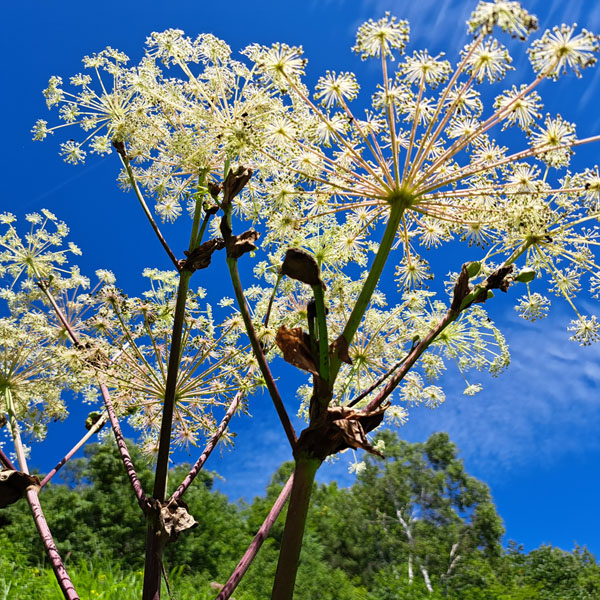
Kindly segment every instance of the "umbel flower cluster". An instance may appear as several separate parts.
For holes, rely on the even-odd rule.
[[[413,367],[397,379],[398,391],[385,414],[402,423],[411,404],[424,402],[434,407],[445,399],[438,380],[450,361],[464,373],[475,367],[497,374],[509,363],[507,345],[485,310],[493,289],[521,286],[515,309],[527,320],[545,317],[553,294],[573,306],[572,338],[584,346],[600,339],[600,322],[578,308],[577,293],[600,294],[600,271],[597,260],[600,177],[597,166],[573,173],[570,168],[575,148],[598,137],[578,138],[574,124],[544,111],[541,93],[545,81],[580,75],[597,61],[598,36],[572,25],[562,25],[540,35],[527,49],[531,70],[487,102],[491,92],[513,69],[513,60],[501,38],[526,40],[537,28],[537,20],[515,1],[480,2],[468,22],[469,42],[451,58],[422,49],[409,50],[409,24],[388,14],[360,26],[353,51],[363,60],[377,61],[382,79],[366,99],[354,73],[327,71],[311,90],[304,80],[307,62],[300,47],[250,45],[235,59],[226,43],[207,33],[193,39],[174,29],[150,35],[142,61],[132,66],[124,53],[111,48],[84,58],[84,71],[67,80],[52,76],[44,93],[48,107],[57,109],[61,123],[53,127],[39,119],[32,132],[38,141],[65,127],[81,127],[82,138],[61,143],[60,152],[67,163],[82,163],[88,154],[117,154],[121,162],[120,185],[135,194],[164,242],[146,201],[150,199],[163,226],[187,214],[205,226],[215,244],[223,230],[224,213],[234,229],[250,223],[262,237],[254,254],[239,259],[247,265],[254,259],[255,284],[243,291],[262,350],[269,360],[282,352],[281,331],[307,331],[321,364],[300,366],[329,382],[333,404],[363,407],[376,400],[382,406],[381,385],[403,364]],[[172,317],[166,297],[175,290],[174,275],[147,271],[155,291],[143,300],[122,299],[111,284],[103,287],[95,314],[86,324],[90,346],[123,353],[127,360],[113,362],[111,385],[139,409],[132,419],[149,427],[158,413],[166,376],[165,350]],[[218,331],[199,295],[192,302],[186,327],[192,344],[191,358],[184,360],[176,437],[192,443],[209,419],[198,398],[253,385],[238,374],[256,365],[246,348],[237,313]],[[439,294],[433,293],[434,275],[425,256],[447,246],[446,256],[459,256],[462,241],[476,259],[461,271],[460,261],[444,267],[452,271]],[[290,248],[310,256],[319,268],[319,286],[285,274],[281,267]],[[27,260],[50,266],[52,260],[30,252],[25,260],[7,233],[3,258],[11,273],[32,275]],[[243,171],[251,175],[228,207],[220,197],[228,173]],[[324,338],[333,344],[342,338],[347,347],[327,360],[316,349]],[[326,313],[324,320],[314,317],[315,287],[322,289]],[[301,389],[302,411],[308,414],[313,385]],[[394,260],[394,285],[382,279],[383,266]],[[467,381],[465,393],[474,394],[481,386]],[[418,347],[414,365],[402,362]],[[219,298],[222,308],[234,304],[233,299]],[[24,294],[36,289],[25,283]]]

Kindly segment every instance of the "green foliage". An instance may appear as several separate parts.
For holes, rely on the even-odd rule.
[[[527,553],[512,542],[505,551],[501,546],[502,524],[485,484],[466,474],[455,445],[442,433],[432,435],[425,443],[408,444],[389,431],[379,434],[386,444],[385,461],[369,457],[354,486],[341,489],[337,483],[315,485],[296,585],[296,600],[509,600],[594,600],[600,596],[600,567],[588,549],[577,547],[570,553],[546,545]],[[142,586],[143,542],[146,529],[113,443],[89,445],[84,458],[76,460],[66,469],[66,485],[52,485],[44,489],[40,497],[74,582],[82,597],[120,600],[139,599]],[[164,559],[174,599],[213,600],[216,594],[210,583],[224,584],[254,535],[291,472],[292,463],[284,463],[273,476],[265,495],[244,506],[230,503],[224,495],[213,490],[213,475],[202,471],[184,497],[199,525],[167,548]],[[26,504],[21,501],[0,512],[0,600],[29,598],[58,599],[62,596],[42,548]],[[255,600],[269,597],[283,532],[284,509],[234,596],[237,600]],[[143,481],[150,479],[151,469],[133,443],[130,448]],[[171,481],[180,481],[188,467],[181,465],[172,470]],[[433,591],[428,591],[422,568],[427,571]],[[398,514],[411,531],[411,543]],[[408,574],[412,559],[412,583]]]

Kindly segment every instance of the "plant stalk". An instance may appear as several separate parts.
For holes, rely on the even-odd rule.
[[[75,445],[44,478],[41,482],[40,487],[43,488],[54,476],[72,457],[83,445],[105,425],[108,419],[107,413],[103,413],[93,426],[89,430],[86,435],[81,438]]]
[[[237,266],[237,259],[228,257],[227,262],[234,290],[238,304],[253,351],[265,380],[266,385],[291,446],[293,449],[297,441],[297,437],[276,385],[252,322],[250,314],[245,298]]]
[[[79,597],[65,567],[61,557],[55,544],[40,503],[37,486],[30,486],[25,493],[32,512],[34,521],[37,528],[50,561],[58,583],[65,600],[79,600]],[[20,471],[24,473],[29,474],[25,453],[20,434],[20,429],[14,411],[13,403],[10,391],[6,391],[5,396],[8,409],[9,425],[14,442]]]
[[[182,337],[184,322],[186,301],[192,272],[184,268],[180,273],[180,278],[176,301],[171,344],[167,369],[167,376],[161,428],[159,436],[159,444],[153,492],[153,498],[160,503],[164,502],[166,493],[173,417],[176,395],[176,390],[182,346]],[[161,574],[163,544],[160,538],[160,531],[157,520],[157,515],[150,515],[146,543],[146,551],[142,600],[160,600]]]
[[[411,196],[406,192],[406,199],[402,195],[390,204],[390,211],[387,224],[380,244],[373,263],[342,334],[350,346],[354,336],[367,309],[392,247],[405,208]],[[330,372],[330,384],[332,387],[341,366],[341,359],[335,354],[331,357]]]
[[[315,475],[322,462],[321,460],[306,453],[301,453],[296,457],[294,477],[276,573],[272,593],[271,600],[292,600],[306,522]]]
[[[257,533],[230,577],[217,596],[216,600],[228,600],[252,563],[273,525],[276,521],[287,500],[290,495],[293,483],[294,474],[292,473]]]

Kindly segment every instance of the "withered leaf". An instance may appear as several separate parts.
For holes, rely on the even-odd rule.
[[[513,272],[513,265],[508,265],[497,269],[486,279],[485,286],[487,290],[494,289],[499,289],[504,292],[507,292],[511,282],[510,278],[508,276]]]
[[[229,172],[223,183],[223,205],[228,206],[235,196],[239,194],[251,177],[253,172],[250,168],[239,166],[235,172],[231,170]]]
[[[453,298],[451,305],[451,311],[459,311],[463,300],[470,292],[469,282],[468,265],[463,263],[461,270],[454,287]]]
[[[180,533],[195,527],[198,525],[197,521],[189,514],[187,505],[180,500],[161,507],[159,515],[159,521],[160,527],[167,541],[174,541],[178,537]]]
[[[346,339],[342,334],[330,345],[329,351],[331,356],[337,355],[342,362],[352,365],[352,361],[348,353],[348,343]]]
[[[0,471],[0,509],[14,503],[24,496],[29,487],[33,487],[39,490],[40,486],[40,482],[39,478],[19,471],[11,470]]]
[[[275,341],[277,345],[282,352],[285,361],[301,369],[318,376],[318,370],[315,359],[312,354],[310,348],[310,336],[300,328],[295,328],[289,329],[281,325],[276,335]]]
[[[286,251],[283,263],[281,267],[280,272],[284,275],[312,286],[321,285],[325,290],[325,285],[321,280],[319,274],[319,267],[315,259],[308,253],[300,249],[291,248]]]
[[[261,236],[258,232],[252,229],[239,235],[230,237],[227,241],[227,256],[236,259],[248,252],[254,251],[258,247],[253,243]]]
[[[380,408],[373,411],[366,412],[358,411],[344,407],[332,407],[328,411],[332,424],[337,427],[341,433],[341,437],[343,441],[347,446],[358,449],[359,448],[376,455],[383,457],[384,456],[369,443],[366,437],[366,433],[376,428],[382,421],[385,408]]]
[[[222,238],[216,238],[205,242],[190,252],[184,251],[186,258],[183,262],[183,269],[193,272],[197,270],[207,268],[210,264],[212,255],[214,251],[222,249],[225,245],[225,244]]]
[[[506,293],[513,279],[509,277],[513,270],[513,265],[506,266],[500,267],[490,274],[483,283],[483,292],[473,301],[477,303],[485,303],[488,297],[488,291],[494,289],[499,289]]]

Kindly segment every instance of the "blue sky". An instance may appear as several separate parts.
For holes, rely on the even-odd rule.
[[[191,0],[86,3],[63,0],[59,3],[8,3],[3,7],[4,31],[0,37],[3,92],[0,96],[3,136],[0,148],[4,182],[0,208],[18,215],[48,207],[71,226],[71,239],[83,249],[82,269],[90,275],[96,268],[111,268],[128,293],[139,293],[143,267],[168,268],[132,197],[122,194],[114,183],[119,163],[115,156],[89,159],[83,167],[66,166],[58,155],[57,139],[41,144],[30,141],[30,129],[37,118],[48,118],[41,92],[51,74],[68,76],[81,70],[81,57],[110,45],[126,52],[134,61],[140,57],[147,34],[174,26],[193,36],[206,31],[223,38],[237,51],[252,42],[302,44],[309,59],[308,76],[313,82],[327,69],[356,71],[364,88],[376,73],[351,53],[356,27],[368,17],[378,18],[387,10],[411,22],[411,48],[428,47],[432,54],[445,50],[451,61],[466,41],[464,23],[476,2],[457,0],[305,0],[208,3]],[[410,441],[422,441],[433,431],[446,430],[461,449],[468,471],[490,484],[508,535],[530,549],[547,542],[570,550],[576,540],[600,556],[600,530],[596,517],[599,490],[600,438],[597,433],[600,420],[600,347],[580,348],[567,340],[566,326],[574,315],[557,301],[548,320],[532,324],[519,320],[508,302],[497,302],[490,313],[504,331],[512,351],[512,365],[500,379],[485,381],[485,390],[475,397],[462,396],[462,383],[451,376],[446,381],[447,402],[437,410],[415,410],[400,434]],[[224,475],[219,487],[233,499],[260,494],[274,469],[291,455],[266,396],[257,396],[251,403],[252,419],[233,421],[238,435],[237,451],[213,458],[207,466]],[[547,109],[577,123],[580,137],[600,132],[600,112],[595,108],[600,92],[600,72],[585,72],[583,80],[570,77],[541,88]],[[600,32],[600,6],[593,0],[557,1],[525,0],[524,5],[539,17],[541,30],[555,24],[575,22],[593,31]],[[41,450],[34,447],[31,463],[46,471],[78,437],[73,428],[56,426]],[[350,484],[346,460],[324,467],[320,479],[334,478]],[[598,163],[599,145],[580,149],[574,164],[580,168]],[[513,53],[517,70],[524,69],[523,82],[531,74],[523,54]],[[594,312],[596,301],[587,300],[586,313]],[[460,257],[445,270],[456,269]],[[256,435],[258,424],[266,434]]]

